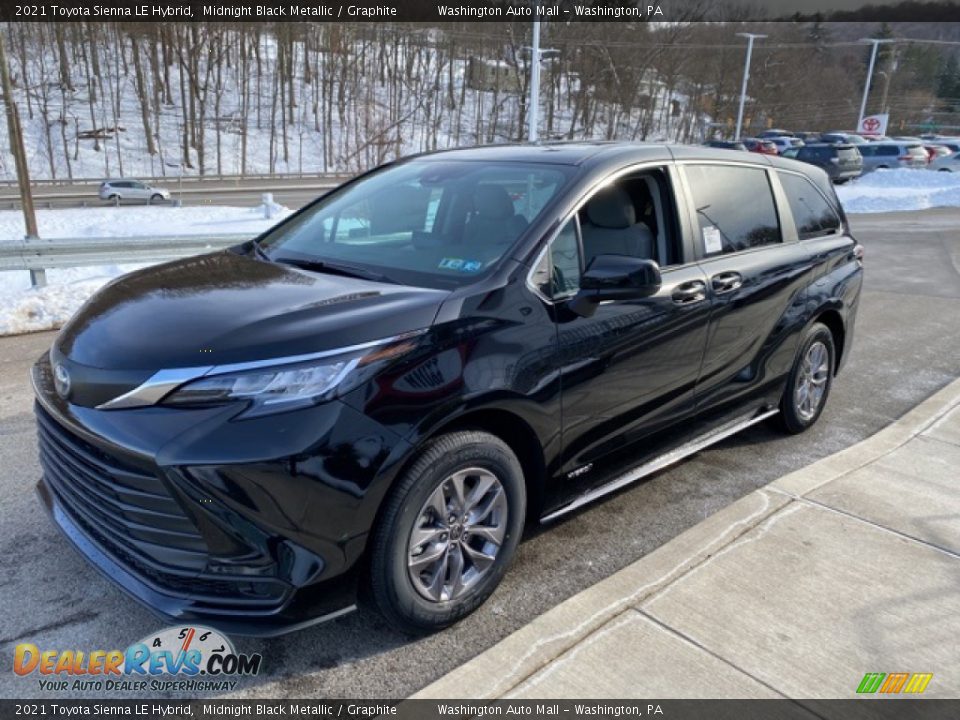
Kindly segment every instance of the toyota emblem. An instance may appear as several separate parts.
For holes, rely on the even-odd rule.
[[[57,394],[64,399],[68,398],[71,388],[71,378],[66,368],[61,364],[57,364],[54,369],[54,383]]]

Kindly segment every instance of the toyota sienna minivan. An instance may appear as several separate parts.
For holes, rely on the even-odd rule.
[[[550,522],[758,422],[771,420],[791,434],[815,424],[850,350],[862,279],[862,256],[825,172],[810,165],[771,156],[680,146],[586,143],[453,150],[396,161],[352,180],[246,244],[137,271],[107,284],[67,323],[33,370],[42,476],[37,490],[54,521],[85,558],[126,591],[169,620],[202,621],[228,632],[270,635],[341,615],[363,598],[404,631],[445,628],[488,599],[509,566],[526,522]]]

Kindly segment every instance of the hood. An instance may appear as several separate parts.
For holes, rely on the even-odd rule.
[[[131,273],[112,282],[92,297],[60,331],[50,357],[66,365],[74,379],[103,387],[80,404],[100,402],[124,387],[133,387],[160,369],[226,364],[317,352],[363,343],[431,326],[447,291],[388,284],[297,269],[227,252],[189,258]],[[77,386],[78,400],[87,393]]]

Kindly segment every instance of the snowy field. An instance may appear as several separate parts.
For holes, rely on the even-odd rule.
[[[263,208],[211,207],[120,207],[38,210],[38,224],[41,237],[97,237],[124,236],[259,233],[289,213],[288,209],[276,206],[271,220],[264,219]],[[48,271],[48,287],[32,290],[27,272],[6,272],[0,287],[0,336],[56,328],[71,316],[89,296],[112,278],[141,267],[137,265],[111,265]],[[843,205],[848,214],[920,210],[933,207],[960,207],[960,174],[901,169],[876,171],[836,189]],[[0,241],[19,239],[25,234],[20,211],[0,211]]]

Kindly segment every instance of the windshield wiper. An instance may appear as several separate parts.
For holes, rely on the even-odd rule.
[[[255,238],[250,241],[250,244],[255,254],[263,260],[270,261],[271,259],[263,249]]]
[[[285,257],[271,258],[273,262],[295,266],[307,270],[358,278],[378,282],[400,284],[399,282],[381,273],[361,267],[352,265],[332,262],[325,260],[309,260]]]

